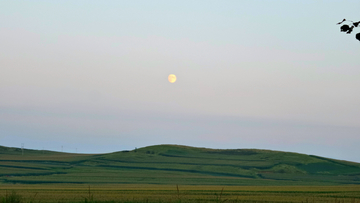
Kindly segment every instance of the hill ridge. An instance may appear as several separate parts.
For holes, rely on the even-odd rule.
[[[99,154],[79,154],[26,149],[23,156],[20,149],[0,146],[0,183],[22,183],[31,184],[54,183],[66,183],[93,184],[102,183],[165,184],[242,185],[328,185],[351,184],[360,184],[360,164],[357,163],[298,153],[256,149],[217,149],[164,144],[138,148],[130,151],[121,151]]]
[[[83,153],[63,152],[51,150],[45,150],[35,149],[23,148],[24,152],[37,152],[41,153],[45,152],[50,153],[74,154],[85,155],[103,155],[116,153],[129,152],[136,150],[141,150],[150,149],[156,147],[163,147],[161,146],[170,147],[174,147],[197,150],[215,151],[244,151],[265,152],[284,153],[293,154],[304,155],[314,157],[321,159],[327,160],[342,161],[350,163],[360,164],[360,163],[346,160],[342,160],[326,157],[315,155],[296,152],[292,152],[277,150],[264,149],[250,148],[245,148],[225,149],[217,148],[197,147],[184,145],[172,144],[160,144],[156,145],[152,145],[138,148],[131,150],[127,150],[117,151],[105,153]],[[0,154],[4,152],[4,151],[15,152],[21,152],[21,148],[15,147],[9,147],[1,145],[0,146]]]

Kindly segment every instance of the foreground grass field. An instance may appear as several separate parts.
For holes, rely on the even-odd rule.
[[[284,185],[329,185],[360,184],[360,164],[315,156],[293,153],[266,150],[248,149],[222,150],[172,145],[157,145],[129,151],[124,151],[105,154],[75,154],[36,150],[24,150],[23,156],[21,149],[17,148],[0,147],[0,183],[27,184],[130,184],[208,185],[232,185],[236,186],[265,185],[277,186]]]
[[[281,186],[183,186],[169,185],[0,185],[0,195],[3,203],[6,196],[11,195],[11,191],[16,191],[16,193],[22,197],[20,203],[39,203],[54,202],[58,203],[77,202],[175,202],[190,202],[271,202],[332,202],[337,203],[339,202],[360,203],[360,186],[290,186],[292,187]],[[7,201],[7,203],[16,203]]]

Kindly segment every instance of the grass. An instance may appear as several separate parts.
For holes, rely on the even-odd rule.
[[[229,202],[292,202],[296,203],[305,202],[329,202],[360,203],[360,186],[294,186],[290,187],[286,186],[198,186],[172,185],[105,185],[72,185],[0,185],[0,197],[6,196],[6,191],[8,194],[8,198],[5,202],[2,198],[1,203],[66,203],[70,202],[83,203],[100,203],[151,202],[195,203],[200,202],[222,203]],[[13,196],[12,201],[9,197]],[[16,191],[11,193],[7,191]]]
[[[5,194],[6,193],[4,197],[1,198],[1,203],[21,203],[22,201],[22,196],[17,194],[14,190],[9,194],[8,194],[6,190]]]
[[[19,148],[0,147],[0,183],[7,184],[147,184],[172,185],[176,184],[183,185],[223,185],[232,186],[287,185],[329,185],[360,184],[360,164],[358,163],[336,160],[316,156],[276,151],[252,149],[242,149],[226,150],[199,148],[175,145],[159,145],[141,148],[131,151],[126,151],[103,154],[76,154],[24,149],[24,156]]]

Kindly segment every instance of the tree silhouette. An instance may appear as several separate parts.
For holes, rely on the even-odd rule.
[[[337,23],[338,25],[343,24],[340,28],[341,33],[342,32],[346,32],[346,34],[351,34],[353,30],[355,27],[359,27],[360,21],[356,22],[351,21],[349,20],[343,19],[341,22]],[[360,41],[360,33],[357,33],[355,37],[356,39]],[[344,23],[348,22],[351,24],[346,24]]]

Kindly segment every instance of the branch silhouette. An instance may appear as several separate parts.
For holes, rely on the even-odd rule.
[[[345,32],[346,34],[350,34],[354,31],[353,30],[355,27],[359,27],[360,21],[356,22],[344,19],[340,22],[336,24],[341,26],[340,29],[341,32]],[[355,36],[356,39],[360,41],[360,33],[357,33]],[[345,24],[348,22],[349,22],[349,24]],[[340,25],[342,24],[344,25]]]

